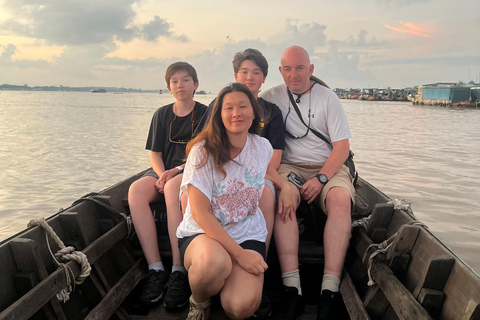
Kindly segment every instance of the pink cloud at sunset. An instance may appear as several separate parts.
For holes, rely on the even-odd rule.
[[[400,22],[401,26],[397,27],[390,26],[388,25],[383,25],[387,28],[390,29],[399,33],[409,34],[422,37],[428,38],[432,38],[436,31],[435,30],[434,26],[430,25],[418,25],[413,23],[407,22]]]

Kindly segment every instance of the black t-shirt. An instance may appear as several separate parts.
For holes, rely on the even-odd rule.
[[[277,105],[267,101],[262,98],[258,98],[257,101],[260,106],[263,109],[264,115],[263,123],[265,124],[260,133],[260,136],[265,137],[271,144],[273,149],[281,150],[285,150],[285,134],[283,124],[283,117],[281,112]],[[214,105],[216,98],[209,104],[207,111],[204,114],[199,123],[194,133],[195,136],[203,129],[208,121]]]
[[[186,142],[190,141],[194,132],[207,108],[208,107],[196,101],[193,111],[187,115],[182,117],[176,116],[173,109],[173,103],[159,108],[153,115],[146,144],[146,149],[156,152],[162,152],[162,156],[166,171],[184,163],[185,156]],[[192,120],[192,112],[193,114],[193,123]]]

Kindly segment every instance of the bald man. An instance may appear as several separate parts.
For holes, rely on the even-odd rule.
[[[349,154],[349,139],[351,135],[347,119],[337,95],[330,89],[312,80],[314,67],[306,50],[298,46],[291,46],[283,52],[279,69],[285,82],[260,93],[262,98],[277,105],[282,112],[286,133],[286,146],[278,172],[285,180],[290,172],[294,172],[306,181],[300,189],[291,183],[291,192],[297,200],[297,207],[301,200],[317,204],[327,216],[327,220],[324,231],[324,250],[325,262],[320,300],[318,307],[317,320],[326,319],[335,319],[341,302],[339,288],[341,275],[349,242],[351,229],[351,214],[354,202],[354,189],[351,176],[347,167],[343,165]],[[298,263],[298,253],[299,235],[296,217],[277,214],[275,218],[274,236],[279,258],[285,292],[282,312],[278,313],[277,319],[291,320],[296,318],[303,310]],[[319,133],[331,142],[332,147],[315,134]],[[301,119],[292,104],[297,104]]]

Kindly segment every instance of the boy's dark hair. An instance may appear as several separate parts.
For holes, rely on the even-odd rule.
[[[267,76],[268,72],[268,63],[266,59],[262,54],[261,52],[255,49],[249,48],[242,52],[237,52],[235,55],[232,63],[233,63],[234,72],[237,74],[243,61],[248,60],[250,60],[254,62],[261,70],[265,77]]]
[[[194,83],[198,83],[198,79],[196,71],[189,63],[185,62],[177,62],[172,64],[168,67],[166,71],[165,78],[167,84],[167,88],[171,89],[170,88],[170,80],[171,78],[176,72],[184,70],[188,72],[189,76],[191,76],[194,82]]]

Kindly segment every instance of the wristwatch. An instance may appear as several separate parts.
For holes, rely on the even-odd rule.
[[[178,167],[174,167],[177,168],[179,170],[177,174],[182,174],[184,172],[184,168],[180,166],[176,166]]]
[[[321,184],[325,185],[327,184],[329,180],[327,176],[323,174],[320,173],[316,175],[317,178]]]

